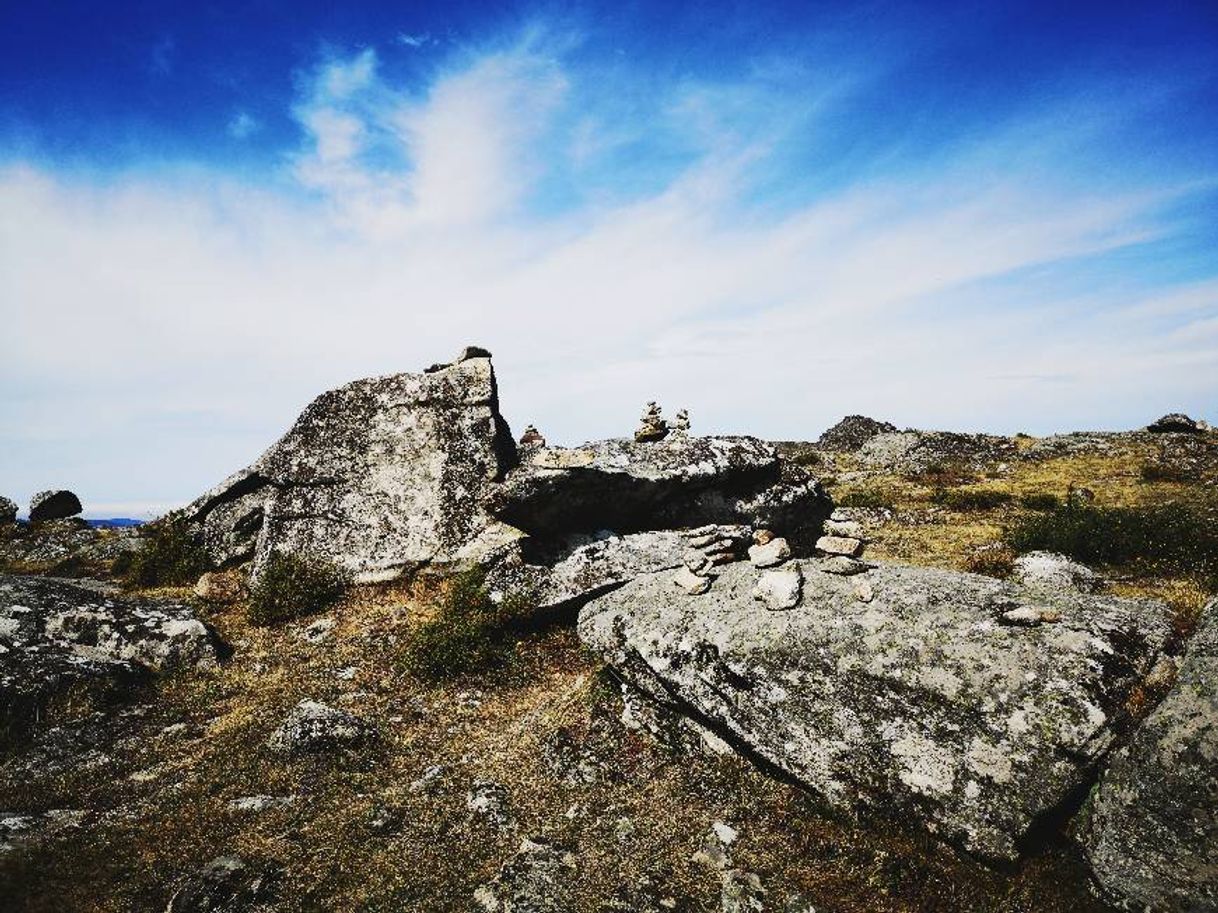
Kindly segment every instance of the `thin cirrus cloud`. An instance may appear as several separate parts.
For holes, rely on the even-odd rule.
[[[885,80],[853,65],[816,71],[775,61],[733,80],[678,79],[666,85],[592,67],[534,36],[487,50],[460,49],[422,81],[395,78],[376,49],[328,57],[301,77],[291,109],[301,140],[271,180],[254,181],[216,166],[137,167],[102,178],[70,173],[36,160],[10,160],[0,173],[0,294],[12,343],[0,370],[0,421],[13,441],[0,456],[0,476],[14,497],[51,485],[69,485],[110,512],[153,512],[183,501],[258,455],[316,392],[356,377],[419,368],[470,342],[495,350],[504,411],[516,427],[532,421],[556,442],[627,433],[646,399],[690,408],[697,430],[809,439],[845,412],[863,411],[907,425],[1043,432],[1071,427],[1131,427],[1171,408],[1201,410],[1218,400],[1218,277],[1190,260],[1169,277],[1138,268],[1162,247],[1187,248],[1197,208],[1216,191],[1206,174],[1122,181],[1103,138],[1122,124],[1109,110],[1084,123],[1070,105],[1041,105],[913,157],[901,141],[859,152],[856,167],[832,157],[841,118]],[[229,133],[250,136],[257,122],[236,126]]]

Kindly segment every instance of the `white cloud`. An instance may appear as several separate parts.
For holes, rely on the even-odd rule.
[[[13,442],[0,455],[0,477],[14,498],[49,485],[65,485],[118,511],[124,503],[186,499],[256,456],[317,392],[355,377],[423,367],[472,342],[495,350],[503,407],[515,427],[532,420],[557,442],[627,433],[646,399],[691,408],[696,430],[810,438],[845,412],[863,411],[904,424],[1020,430],[1136,424],[1170,408],[1201,410],[1215,401],[1218,353],[1214,281],[1097,302],[1076,293],[1034,296],[1008,277],[1154,240],[1172,229],[1157,214],[1174,189],[1101,196],[961,160],[945,163],[932,179],[901,175],[837,189],[765,217],[744,206],[754,173],[767,167],[773,136],[712,117],[714,92],[697,96],[701,154],[655,191],[568,197],[564,205],[538,209],[533,198],[594,121],[559,64],[533,47],[475,56],[416,94],[386,83],[372,51],[320,66],[294,110],[306,137],[291,174],[323,202],[193,171],[178,179],[130,176],[95,185],[30,164],[0,170],[0,300],[9,347],[0,368],[0,422]],[[689,106],[659,99],[657,117],[689,117]]]

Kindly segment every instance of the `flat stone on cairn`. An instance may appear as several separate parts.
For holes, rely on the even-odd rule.
[[[650,401],[647,405],[641,418],[639,427],[634,434],[634,439],[640,443],[661,441],[668,435],[670,430],[667,423],[664,419],[660,408],[655,401]]]
[[[67,490],[47,490],[35,494],[31,500],[29,515],[31,522],[37,522],[69,518],[79,514],[82,510],[81,502],[75,494]]]
[[[851,537],[827,535],[820,537],[816,543],[816,550],[828,555],[842,555],[848,557],[857,557],[861,552],[864,544],[861,540]]]

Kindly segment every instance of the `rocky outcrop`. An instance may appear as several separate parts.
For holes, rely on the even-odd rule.
[[[811,545],[831,507],[818,482],[797,467],[780,460],[774,446],[752,437],[673,437],[661,442],[643,443],[622,439],[601,441],[574,448],[545,447],[530,451],[493,494],[493,510],[500,519],[530,534],[543,537],[608,530],[623,534],[647,530],[674,529],[713,524],[745,524],[775,528],[794,541]]]
[[[155,600],[128,599],[49,579],[0,576],[0,723],[20,727],[40,713],[47,703],[70,688],[81,687],[106,694],[119,693],[146,678],[149,672],[215,665],[223,648],[213,629],[197,619],[189,606]]]
[[[165,913],[249,913],[273,909],[271,902],[275,896],[280,873],[275,867],[265,863],[250,861],[237,856],[223,856],[214,859],[186,878],[169,900]]]
[[[48,490],[37,493],[33,496],[30,503],[29,516],[31,522],[38,522],[70,518],[80,513],[83,509],[81,503],[75,494],[67,490]]]
[[[979,467],[1006,460],[1014,460],[1018,455],[1017,446],[1012,438],[992,435],[913,430],[880,434],[869,439],[859,450],[860,461],[867,468],[900,473],[920,473],[938,467],[948,466]]]
[[[18,509],[17,503],[6,497],[0,496],[0,525],[15,523]]]
[[[707,592],[693,596],[672,585],[668,573],[645,575],[588,603],[579,614],[579,635],[652,702],[694,718],[747,754],[773,765],[842,809],[873,807],[915,815],[944,837],[984,856],[1011,860],[1032,825],[1084,786],[1119,731],[1128,693],[1153,664],[1170,632],[1161,603],[1086,595],[1070,590],[1030,590],[985,577],[909,567],[864,565],[847,577],[832,571],[830,559],[795,561],[803,577],[800,603],[777,612],[754,594],[763,571],[743,561],[721,567]]]
[[[1147,431],[1154,433],[1198,433],[1202,430],[1196,421],[1182,413],[1171,413],[1163,416],[1147,426]]]
[[[540,838],[527,838],[522,841],[518,852],[505,863],[492,881],[478,888],[474,894],[475,909],[491,913],[566,913],[570,908],[571,887],[577,867],[575,854]]]
[[[1218,603],[1215,599],[1204,609],[1200,626],[1190,642],[1173,689],[1136,731],[1128,744],[1117,751],[1084,810],[1079,830],[1080,840],[1097,881],[1108,898],[1130,910],[1183,911],[1218,910]]]
[[[880,421],[861,415],[848,415],[823,433],[816,443],[817,447],[825,450],[845,452],[856,452],[869,440],[877,435],[898,431],[897,427],[888,422]]]
[[[515,445],[499,411],[495,375],[487,352],[470,348],[453,363],[421,374],[399,374],[356,381],[321,395],[300,416],[291,430],[247,469],[235,475],[175,515],[195,529],[214,561],[222,565],[254,559],[256,573],[272,552],[326,558],[359,582],[387,579],[426,564],[446,564],[477,556],[497,526],[483,508],[487,488],[499,480],[515,461]]]

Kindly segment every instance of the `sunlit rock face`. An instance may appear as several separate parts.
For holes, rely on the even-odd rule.
[[[759,577],[770,572],[743,561],[722,566],[705,593],[692,594],[672,585],[671,571],[642,576],[584,606],[579,617],[579,636],[654,704],[693,718],[747,754],[772,764],[845,811],[871,807],[910,815],[952,842],[989,858],[1012,859],[1037,818],[1063,804],[1091,779],[1096,764],[1113,743],[1128,693],[1154,664],[1170,630],[1162,603],[1089,595],[1073,590],[1027,589],[986,577],[920,568],[881,565],[849,577],[829,572],[831,559],[792,561],[803,577],[797,604],[779,611],[757,596]]]
[[[499,413],[496,380],[489,356],[475,355],[422,373],[406,373],[356,381],[321,395],[308,406],[288,433],[252,465],[189,505],[180,515],[197,530],[215,562],[230,565],[253,558],[255,575],[272,552],[325,558],[362,583],[386,579],[427,564],[445,564],[476,556],[501,531],[484,507],[487,488],[500,480],[517,458],[509,428]]]
[[[1218,600],[1212,600],[1203,612],[1198,629],[1189,644],[1173,688],[1136,732],[1128,744],[1116,752],[1083,812],[1080,839],[1097,881],[1109,898],[1128,909],[1181,910],[1218,910]]]

